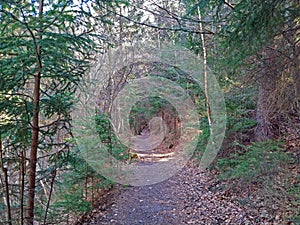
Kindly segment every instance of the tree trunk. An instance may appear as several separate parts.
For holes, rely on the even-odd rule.
[[[20,173],[20,219],[20,225],[23,225],[24,223],[24,197],[25,183],[26,165],[26,159],[25,134],[25,130],[23,118],[22,119],[22,142],[23,148],[21,152]]]
[[[12,218],[11,211],[10,200],[9,189],[8,172],[7,168],[4,168],[3,166],[4,179],[5,179],[4,183],[5,181],[5,188],[6,198],[7,212],[7,216],[8,220],[7,224],[10,225],[12,225]]]
[[[9,187],[8,176],[8,171],[6,167],[4,166],[3,161],[2,153],[3,149],[2,150],[2,145],[1,134],[0,136],[0,162],[1,168],[3,172],[4,176],[5,196],[6,200],[7,214],[7,218],[8,222],[7,223],[8,225],[12,225],[12,219],[10,203]]]
[[[256,129],[256,133],[255,133],[257,141],[264,141],[270,139],[274,137],[274,128],[272,124],[271,112],[269,106],[269,97],[272,91],[272,87],[276,87],[272,79],[266,76],[265,76],[260,79],[259,84],[259,89],[257,105],[256,119],[258,124]]]
[[[207,58],[207,52],[205,44],[205,39],[203,31],[204,31],[202,22],[202,18],[201,14],[200,7],[198,7],[198,16],[200,23],[199,22],[200,30],[200,35],[202,43],[203,58],[204,66],[204,89],[206,100],[206,108],[209,126],[210,128],[210,133],[211,137],[213,135],[212,132],[213,132],[212,127],[211,109],[210,105],[209,90],[208,69]]]
[[[50,205],[52,195],[53,191],[54,183],[56,177],[57,169],[56,167],[55,167],[52,173],[52,177],[50,185],[49,197],[48,198],[46,207],[45,211],[44,220],[43,224],[46,225],[47,223],[47,218],[48,212]]]
[[[30,154],[29,175],[28,200],[27,203],[27,224],[33,224],[34,215],[34,211],[35,189],[36,175],[37,153],[38,148],[39,132],[39,113],[40,91],[40,86],[41,72],[39,71],[35,77],[34,82],[34,108],[33,112],[32,129],[32,134],[31,149]]]
[[[259,83],[257,106],[256,119],[258,123],[255,133],[256,139],[259,141],[264,141],[275,138],[278,134],[279,130],[278,129],[278,124],[276,123],[278,116],[281,112],[277,112],[277,104],[273,95],[276,95],[277,82],[280,75],[277,66],[277,62],[278,56],[274,50],[268,47],[264,52],[265,56],[264,63],[260,77],[258,81]]]
[[[300,62],[300,45],[299,40],[294,46],[294,58],[293,56],[294,62],[292,70],[292,77],[294,82],[295,94],[294,112],[299,112],[300,110],[300,66],[299,68]],[[294,39],[297,40],[296,38]],[[296,35],[294,36],[296,37]]]
[[[33,225],[34,217],[34,208],[35,194],[36,172],[37,156],[39,137],[39,113],[40,95],[41,73],[42,68],[41,57],[41,46],[38,45],[36,50],[37,56],[37,73],[34,78],[34,85],[33,96],[34,106],[33,110],[32,129],[32,136],[30,156],[29,173],[29,184],[28,191],[27,210],[26,223],[29,225]],[[42,0],[39,3],[39,16],[42,17],[44,1]],[[39,39],[42,39],[42,36],[39,36]]]

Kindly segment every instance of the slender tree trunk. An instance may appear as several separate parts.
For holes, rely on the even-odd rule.
[[[37,153],[38,148],[39,132],[39,111],[40,91],[40,87],[41,71],[39,71],[35,77],[34,82],[35,82],[34,89],[34,108],[33,112],[32,129],[32,134],[31,149],[30,154],[29,175],[29,186],[28,191],[27,212],[27,224],[33,224],[34,214],[34,209],[35,191],[36,175]]]
[[[294,62],[292,70],[292,77],[294,82],[295,92],[295,107],[296,111],[300,110],[300,65],[300,43],[299,40],[296,44],[295,42],[294,51],[294,58],[293,56]],[[296,39],[296,34],[295,36],[295,41]]]
[[[5,193],[6,201],[7,211],[7,215],[8,225],[12,225],[12,219],[10,203],[9,188],[8,177],[8,173],[7,169],[3,164],[2,148],[2,144],[1,135],[0,136],[0,158],[1,168],[3,172],[4,176]]]
[[[94,206],[94,178],[92,175],[91,181],[92,185],[91,183],[92,187],[92,191],[91,189],[92,193],[92,201],[91,199],[92,203],[92,206]]]
[[[32,129],[32,136],[30,156],[29,173],[29,184],[28,191],[27,212],[26,223],[29,225],[33,225],[34,219],[34,209],[35,195],[36,173],[37,156],[39,137],[39,113],[40,95],[41,73],[42,68],[41,57],[41,47],[39,44],[36,48],[37,60],[37,73],[34,78],[34,88],[33,92],[34,106],[33,110]],[[44,1],[42,0],[39,3],[39,16],[41,17],[43,13],[43,9]],[[39,39],[42,39],[42,36],[39,36]]]
[[[24,223],[24,197],[25,183],[26,165],[26,154],[25,150],[22,150],[21,154],[22,159],[21,160],[21,178],[20,195],[20,225],[23,225]]]
[[[87,202],[88,198],[88,163],[85,164],[86,166],[85,170],[86,168],[85,181],[85,199]],[[88,151],[86,151],[86,162],[88,162]]]
[[[204,89],[206,100],[206,109],[208,118],[208,122],[210,127],[210,133],[212,136],[212,131],[211,124],[212,126],[211,111],[210,107],[209,88],[208,71],[207,56],[207,52],[205,44],[205,38],[203,32],[202,33],[203,29],[202,18],[200,9],[198,6],[198,13],[200,24],[199,22],[200,30],[201,34],[200,35],[202,43],[203,58],[204,68]]]
[[[44,223],[42,224],[46,225],[48,212],[50,204],[53,191],[54,183],[56,176],[57,170],[55,166],[53,173],[52,171],[52,178],[50,186],[49,196],[47,201],[46,210],[45,208]]]
[[[8,225],[12,225],[12,221],[11,208],[10,203],[9,188],[8,176],[8,172],[7,168],[4,168],[3,166],[3,170],[5,181],[5,187],[6,197],[7,211],[8,221]]]
[[[24,122],[22,118],[22,140],[23,148],[21,152],[21,158],[20,175],[21,175],[20,182],[21,186],[20,184],[20,225],[23,225],[24,223],[24,197],[25,183],[26,165],[26,155],[25,138],[25,131]]]

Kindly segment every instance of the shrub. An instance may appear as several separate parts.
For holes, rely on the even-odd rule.
[[[217,163],[217,167],[222,171],[221,175],[221,179],[240,179],[247,182],[257,181],[261,181],[266,176],[271,176],[277,173],[280,165],[289,162],[292,158],[284,151],[282,143],[278,141],[268,141],[266,142],[255,142],[251,145],[247,146],[237,143],[235,144],[241,147],[245,150],[242,154],[232,154],[229,158],[225,158],[219,159]]]

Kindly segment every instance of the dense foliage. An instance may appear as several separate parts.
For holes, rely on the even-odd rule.
[[[227,115],[227,137],[214,167],[222,174],[220,178],[245,185],[256,183],[272,186],[274,177],[285,173],[283,188],[286,198],[297,199],[300,185],[290,184],[285,180],[295,180],[289,172],[300,166],[295,158],[299,157],[300,103],[300,37],[300,19],[299,0],[246,0],[234,1],[212,0],[155,1],[151,2],[130,0],[100,1],[42,0],[0,1],[0,191],[0,223],[15,224],[61,224],[73,222],[81,215],[90,210],[99,199],[99,193],[113,185],[111,181],[96,173],[88,164],[79,150],[72,132],[72,111],[74,106],[76,89],[82,88],[80,81],[95,71],[91,70],[94,62],[101,63],[101,54],[115,47],[149,41],[160,44],[166,41],[185,46],[197,55],[204,58],[204,68],[210,67],[217,77],[225,96]],[[151,76],[161,76],[176,82],[191,96],[199,112],[201,132],[195,157],[200,157],[211,134],[210,102],[206,90],[201,90],[189,76],[172,65],[161,65],[154,61],[152,65],[144,64],[136,66],[136,75],[132,71],[116,85],[123,85],[151,68]],[[138,101],[130,113],[129,122],[134,134],[139,135],[153,116],[164,117],[173,137],[167,137],[169,150],[175,145],[179,135],[178,128],[180,119],[171,103],[155,96]],[[127,163],[130,151],[118,139],[111,124],[109,111],[96,108],[95,113],[95,124],[100,140],[114,157]],[[103,81],[105,96],[111,99],[111,85],[122,71],[116,71]],[[104,108],[113,102],[101,99]],[[294,221],[300,220],[295,212]]]

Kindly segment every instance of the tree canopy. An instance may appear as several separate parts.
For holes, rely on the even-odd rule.
[[[224,174],[235,179],[240,176],[248,176],[259,180],[263,170],[257,169],[250,174],[245,172],[259,161],[264,169],[268,163],[267,157],[272,158],[274,167],[289,159],[279,150],[282,142],[289,147],[291,137],[295,146],[299,142],[300,84],[300,37],[300,13],[298,0],[242,0],[238,1],[208,0],[199,1],[189,0],[176,1],[104,0],[14,0],[0,2],[0,191],[0,222],[11,224],[64,224],[91,209],[99,191],[111,186],[113,182],[95,171],[80,153],[78,144],[72,132],[74,107],[80,99],[76,94],[77,90],[87,91],[81,82],[85,80],[94,81],[94,74],[107,70],[106,58],[114,49],[146,43],[153,43],[159,48],[166,43],[183,46],[200,59],[199,64],[203,63],[203,90],[190,76],[175,65],[158,62],[146,62],[141,59],[116,71],[119,65],[114,66],[110,74],[106,73],[99,85],[98,101],[95,105],[95,124],[101,143],[105,144],[107,151],[118,160],[126,163],[133,154],[118,137],[111,122],[111,106],[122,88],[136,79],[149,76],[164,78],[176,83],[190,96],[198,111],[201,130],[194,158],[201,158],[209,139],[213,134],[212,128],[215,124],[211,101],[213,96],[209,95],[210,84],[206,74],[212,71],[216,76],[225,99],[227,112],[227,134],[220,155],[214,164],[224,169]],[[179,143],[181,119],[171,102],[156,96],[150,96],[138,101],[130,113],[128,122],[135,135],[149,132],[149,123],[153,117],[161,117],[169,130],[160,147],[172,152]],[[232,158],[230,149],[237,149],[242,154]],[[268,149],[273,149],[276,154],[269,155]],[[137,47],[134,53],[142,55]],[[258,157],[260,149],[264,158]],[[117,62],[127,61],[123,58]]]

